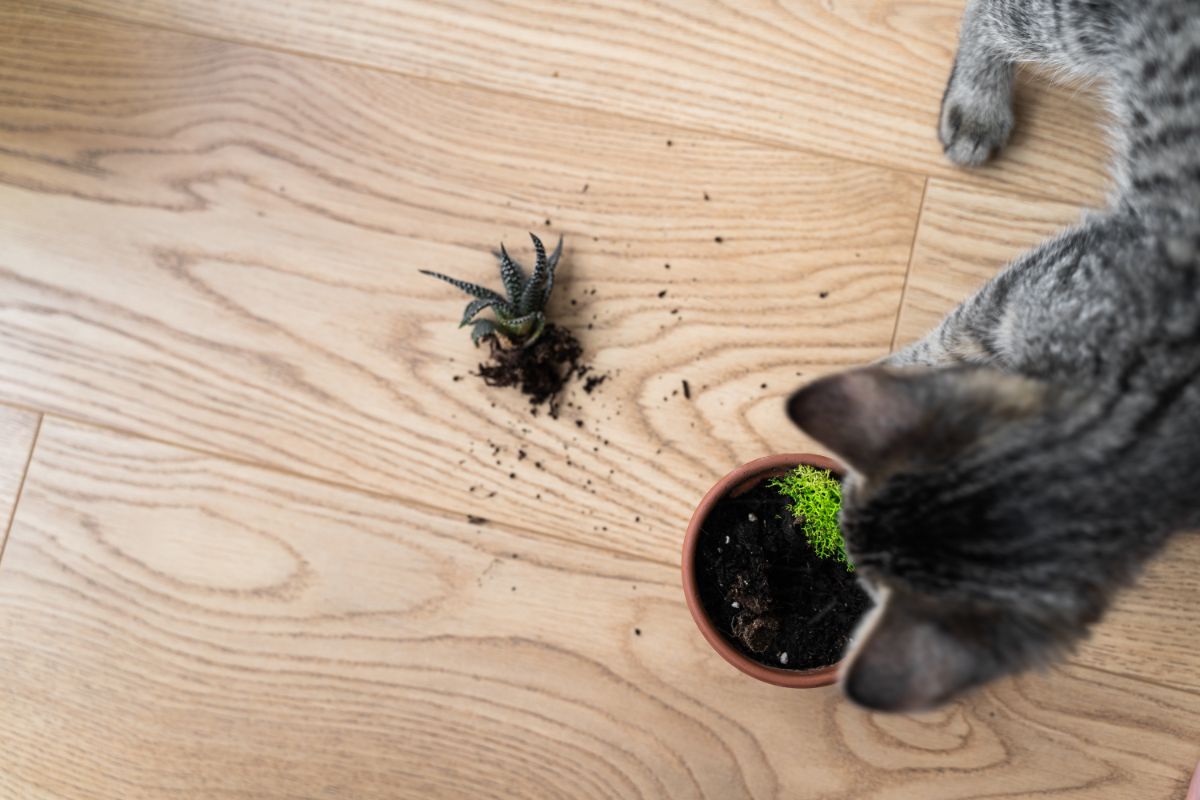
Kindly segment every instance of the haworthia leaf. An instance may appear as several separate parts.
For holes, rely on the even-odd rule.
[[[490,320],[479,320],[474,323],[471,334],[472,342],[477,346],[483,338],[496,332],[497,328],[496,323]]]
[[[446,282],[475,297],[482,299],[493,299],[500,302],[505,302],[503,297],[494,291],[486,288],[450,277],[443,274],[425,270],[420,270],[421,273],[438,279]]]
[[[540,309],[545,304],[545,290],[547,278],[549,273],[544,245],[536,235],[531,233],[530,235],[536,251],[537,257],[533,273],[524,288],[518,309],[518,313],[527,314]]]
[[[563,239],[561,234],[555,249],[550,255],[547,260],[547,274],[546,285],[542,299],[543,308],[548,303],[553,289],[556,268],[563,249]]]
[[[505,249],[502,243],[498,255],[502,280],[511,303],[516,304],[520,303],[523,289],[525,285],[525,278],[524,271],[518,262],[512,259]]]
[[[537,323],[533,330],[529,333],[523,343],[523,346],[527,346],[533,343],[543,332],[546,326],[546,321],[544,315],[540,315]]]
[[[544,314],[540,311],[537,311],[518,317],[507,319],[503,321],[503,327],[515,331],[522,326],[539,319],[544,319]]]
[[[489,307],[494,306],[498,315],[511,315],[514,311],[507,303],[493,298],[481,298],[472,301],[467,305],[461,322],[460,323],[460,328],[471,322],[480,312]]]
[[[553,271],[557,265],[563,249],[563,237],[560,235],[559,239],[554,251],[552,252],[548,258],[548,266],[551,271]]]

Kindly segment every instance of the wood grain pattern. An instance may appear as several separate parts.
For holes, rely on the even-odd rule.
[[[1195,645],[1195,633],[1200,615],[1200,533],[1184,533],[1177,536],[1140,579],[1137,585],[1124,593],[1089,642],[1076,656],[1076,662],[1195,690],[1200,672],[1200,656]]]
[[[781,397],[807,377],[876,358],[888,348],[916,221],[921,178],[488,93],[128,26],[30,12],[9,28],[0,57],[0,202],[11,211],[0,222],[4,314],[0,321],[0,399],[445,507],[672,564],[693,502],[732,466],[770,452],[808,446],[785,419]],[[527,229],[568,238],[555,314],[580,333],[591,361],[611,379],[560,419],[532,418],[516,393],[486,389],[469,374],[479,357],[456,324],[465,303],[457,291],[417,274],[419,267],[495,282],[491,248],[504,239],[516,253]]]
[[[113,798],[567,798],[951,800],[1004,797],[1031,800],[1177,800],[1200,753],[1200,695],[1076,666],[1008,682],[941,712],[917,717],[877,717],[847,706],[834,689],[788,692],[746,681],[713,655],[690,624],[673,568],[551,541],[534,543],[521,533],[412,509],[405,504],[50,419],[44,427],[0,575],[0,745],[6,753],[0,795],[51,800]]]
[[[993,187],[1009,187],[1074,201],[1099,199],[1104,184],[1105,153],[1096,98],[1078,88],[1021,87],[1013,146],[995,166],[976,173],[959,172],[944,161],[935,134],[935,119],[955,45],[962,0],[800,0],[796,2],[659,0],[649,3],[608,0],[592,3],[548,3],[543,0],[402,0],[398,2],[302,0],[290,3],[286,15],[257,0],[234,0],[217,4],[196,0],[71,0],[70,7],[121,18],[349,61],[662,122],[757,139]]]
[[[896,332],[896,348],[901,347],[919,339],[938,324],[945,315],[1001,270],[1007,262],[1080,218],[1080,207],[1071,204],[986,192],[932,179],[926,192],[910,269]]]
[[[997,194],[998,187],[1069,200],[1098,197],[1102,164],[1090,99],[1061,92],[1022,94],[1022,125],[1008,157],[977,176],[940,164],[931,131],[959,8],[955,2],[635,3],[374,3],[208,3],[65,2],[8,4],[0,19],[0,401],[49,413],[0,410],[0,514],[38,441],[0,566],[0,797],[43,800],[199,798],[602,798],[852,800],[1177,800],[1200,753],[1195,647],[1197,538],[1181,538],[1066,667],[1001,683],[935,715],[885,718],[850,708],[833,689],[790,693],[747,681],[714,656],[693,628],[678,589],[677,544],[694,500],[734,463],[809,444],[785,423],[780,400],[797,382],[883,354],[893,338],[914,336],[1014,253],[1077,214],[1073,204]],[[455,293],[415,274],[420,266],[486,281],[498,241],[524,254],[523,230],[567,235],[568,252],[555,314],[580,332],[596,366],[612,376],[591,398],[575,392],[562,420],[530,416],[517,396],[478,387]],[[61,419],[64,415],[135,433],[137,438]],[[902,318],[896,317],[911,250],[913,258]]]

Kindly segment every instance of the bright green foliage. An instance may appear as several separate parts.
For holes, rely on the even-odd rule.
[[[500,334],[513,343],[523,346],[530,344],[543,332],[546,323],[545,308],[553,288],[555,269],[562,252],[563,242],[561,236],[554,251],[548,257],[540,238],[530,233],[536,252],[536,263],[532,274],[527,278],[521,265],[510,257],[502,245],[496,255],[500,262],[500,271],[505,290],[504,295],[487,288],[426,270],[421,272],[449,283],[475,298],[466,307],[460,327],[472,324],[472,339],[475,344],[488,335]],[[486,308],[492,308],[494,319],[475,319]]]
[[[780,477],[771,480],[768,485],[779,490],[790,502],[791,509],[796,518],[803,521],[804,535],[819,558],[831,558],[846,565],[848,572],[854,569],[848,558],[838,523],[838,515],[842,500],[840,482],[829,471],[802,464]]]

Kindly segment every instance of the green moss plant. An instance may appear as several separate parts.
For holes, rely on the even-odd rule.
[[[842,500],[840,483],[829,471],[802,464],[782,476],[773,479],[767,484],[778,490],[789,502],[790,508],[797,520],[802,520],[804,535],[817,556],[824,559],[831,558],[845,565],[848,571],[855,569],[847,556],[838,521],[838,515]]]
[[[536,235],[530,234],[536,253],[536,263],[531,275],[527,278],[521,265],[510,257],[502,244],[497,254],[505,295],[484,287],[427,270],[420,270],[425,274],[451,284],[475,298],[466,307],[460,326],[472,325],[472,340],[476,346],[487,336],[499,335],[515,346],[527,346],[539,337],[546,325],[545,307],[553,290],[555,269],[561,255],[563,243],[561,237],[555,250],[548,257],[542,242]],[[488,308],[492,309],[493,319],[475,319],[481,312]]]

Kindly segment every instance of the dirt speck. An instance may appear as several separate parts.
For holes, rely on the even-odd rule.
[[[557,418],[561,392],[569,381],[587,369],[579,363],[584,350],[574,335],[563,327],[550,323],[538,339],[526,347],[505,347],[494,335],[486,338],[490,351],[490,361],[479,365],[478,372],[488,386],[515,386],[528,397],[531,408],[546,404],[552,417]]]

